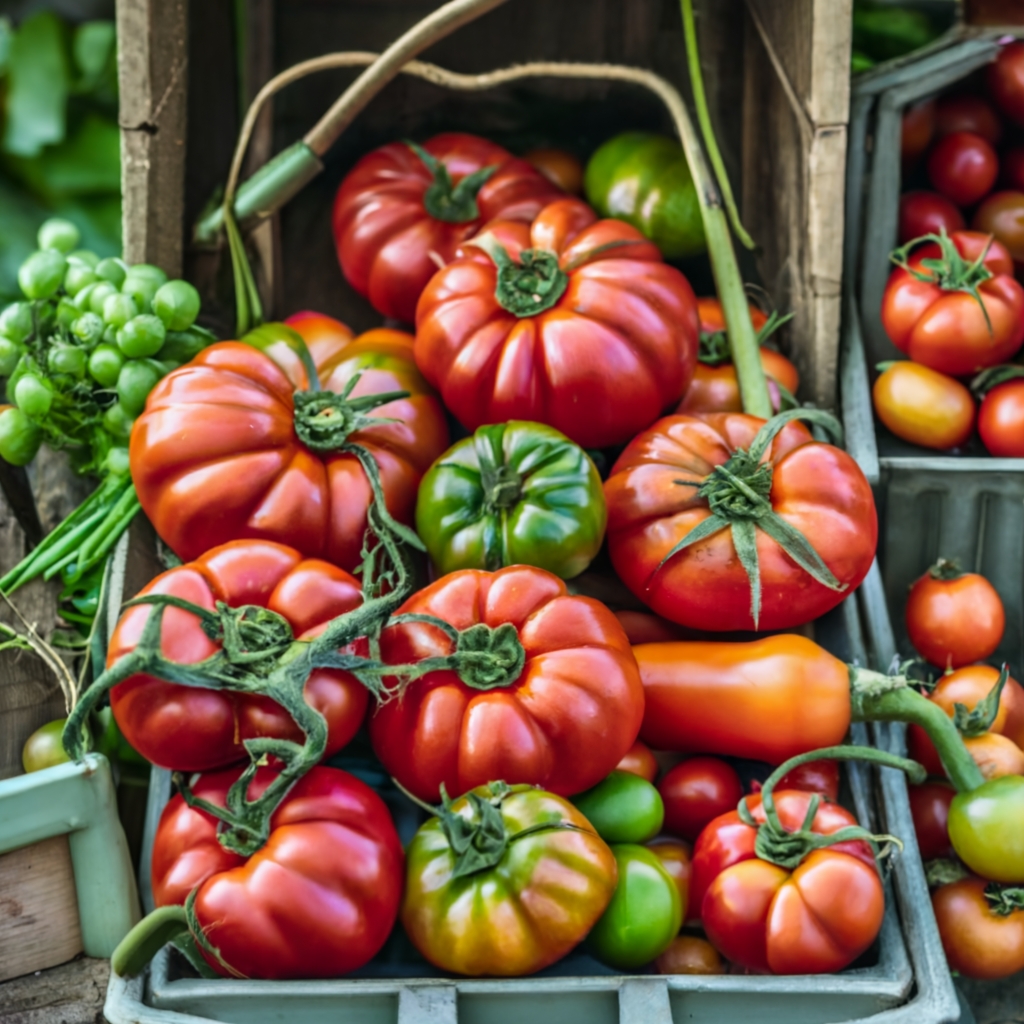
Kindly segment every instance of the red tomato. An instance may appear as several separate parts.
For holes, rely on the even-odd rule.
[[[894,345],[916,362],[951,376],[962,376],[1009,360],[1024,342],[1024,288],[1013,279],[1013,261],[1004,245],[976,232],[954,232],[950,237],[951,248],[946,259],[948,271],[935,272],[936,281],[920,281],[908,270],[898,266],[890,276],[883,297],[881,316],[884,327]],[[981,302],[949,279],[967,276],[966,264],[975,262],[988,245],[988,252],[983,264],[993,276],[977,285]],[[938,243],[929,243],[916,249],[907,260],[911,270],[922,270],[922,260],[942,257]]]
[[[901,157],[904,163],[911,163],[923,154],[928,148],[934,135],[936,115],[936,103],[934,99],[927,99],[906,108],[902,116],[901,137]]]
[[[621,610],[614,612],[631,644],[649,643],[682,639],[686,631],[676,624],[650,613],[627,610]]]
[[[302,742],[303,734],[283,707],[267,697],[173,684],[145,675],[134,675],[111,689],[111,707],[118,725],[131,746],[154,764],[173,770],[201,771],[247,760],[244,740],[269,736]],[[329,621],[363,603],[360,585],[350,574],[325,562],[304,558],[296,549],[265,541],[237,541],[213,549],[197,560],[165,572],[143,589],[140,594],[170,594],[212,611],[221,602],[232,608],[255,605],[280,615],[284,643],[317,635]],[[350,742],[363,721],[368,699],[367,689],[353,676],[343,671],[319,669],[311,674],[304,688],[307,701],[326,718],[328,726],[327,756]],[[192,664],[211,656],[223,646],[206,633],[197,617],[184,609],[167,608],[162,621],[161,645],[164,656],[175,663]],[[148,604],[127,609],[118,622],[108,648],[108,668],[135,648],[153,608]]]
[[[927,163],[928,176],[934,188],[959,206],[971,206],[987,194],[994,185],[998,175],[998,158],[990,143],[980,136],[969,132],[955,132],[942,138],[932,150]]]
[[[908,785],[908,792],[916,836],[921,857],[925,860],[954,856],[954,852],[949,839],[948,826],[949,807],[957,791],[947,782],[929,781],[918,785]]]
[[[180,904],[196,889],[194,911],[206,942],[217,949],[227,968],[204,952],[203,956],[218,973],[257,979],[337,978],[364,965],[381,949],[396,920],[403,883],[403,852],[386,806],[368,786],[339,769],[316,767],[294,784],[271,818],[271,833],[265,845],[249,858],[230,852],[217,841],[217,821],[205,811],[189,808],[178,794],[166,805],[156,832],[152,858],[153,895],[157,906]],[[229,787],[240,775],[237,769],[203,776],[193,787],[194,795],[223,808]],[[275,776],[271,769],[261,768],[248,790],[249,799],[258,798]]]
[[[735,808],[743,794],[743,787],[735,770],[726,762],[714,757],[703,756],[691,758],[675,766],[659,781],[658,788],[665,806],[664,829],[669,832],[691,841],[695,840],[710,821]]]
[[[992,235],[1005,246],[1014,260],[1018,262],[1024,261],[1024,191],[1001,191],[989,195],[978,208],[972,220],[972,228],[982,233]]]
[[[658,764],[649,747],[638,739],[626,753],[616,767],[619,771],[625,771],[640,776],[652,784],[658,773]]]
[[[751,583],[736,553],[731,528],[724,528],[675,553],[662,564],[678,542],[712,515],[708,499],[696,494],[724,466],[735,473],[758,474],[758,486],[765,485],[765,474],[745,454],[765,421],[743,413],[668,416],[634,439],[617,460],[605,485],[609,550],[616,572],[632,592],[660,615],[693,628],[714,631],[786,628],[807,622],[838,604],[865,576],[873,558],[877,536],[877,519],[870,486],[854,460],[840,449],[814,440],[808,430],[797,422],[788,423],[772,441],[764,464],[771,466],[769,501],[778,517],[797,526],[839,582],[840,590],[830,589],[799,566],[774,539],[758,527],[756,537],[762,597],[758,622],[753,621]]]
[[[550,148],[539,148],[526,153],[523,158],[563,192],[573,195],[579,195],[583,189],[584,169],[579,159],[572,154],[560,149]]]
[[[987,392],[981,404],[978,417],[978,430],[984,444],[989,453],[996,457],[1024,458],[1024,378],[1015,378],[998,385]]]
[[[957,668],[988,658],[998,647],[1005,629],[1005,612],[998,593],[984,577],[975,573],[961,573],[954,564],[940,560],[911,586],[905,612],[907,631],[912,644],[925,659],[941,668]]]
[[[990,95],[1002,113],[1019,125],[1024,125],[1024,42],[1017,41],[1003,47],[997,58],[989,67],[987,75],[987,87]]]
[[[687,843],[677,839],[659,837],[646,844],[658,858],[662,865],[677,884],[682,902],[684,921],[693,914],[688,914],[689,900],[689,888],[692,871],[692,847]]]
[[[341,268],[348,282],[381,313],[412,324],[418,298],[437,269],[452,260],[462,242],[476,234],[482,224],[496,218],[531,221],[544,205],[561,195],[556,186],[526,162],[488,140],[471,135],[452,132],[433,137],[421,147],[437,164],[431,167],[408,143],[395,142],[370,152],[355,165],[342,182],[335,199],[332,214],[332,228]]]
[[[1000,165],[1001,179],[1007,188],[1017,191],[1024,191],[1024,146],[1017,146],[1005,151],[1002,155]]]
[[[998,913],[986,896],[987,881],[977,878],[967,878],[940,887],[932,895],[932,904],[949,967],[970,978],[983,979],[997,979],[1007,977],[1024,969],[1024,909],[1010,909],[1004,914]]]
[[[315,451],[300,439],[295,423],[308,429],[323,421],[315,409],[296,413],[295,393],[308,389],[307,380],[291,380],[266,354],[238,341],[210,345],[195,360],[163,378],[153,390],[131,434],[130,466],[141,505],[160,535],[178,556],[189,561],[216,545],[247,537],[287,542],[309,557],[322,557],[349,570],[359,567],[372,491],[358,457],[345,451]],[[380,417],[382,424],[358,427],[346,436],[340,416],[338,443],[358,443],[372,455],[379,469],[384,497],[390,513],[406,524],[412,523],[420,477],[449,444],[443,408],[414,365],[411,336],[393,330],[372,331],[353,340],[347,327],[328,318],[305,313],[295,326],[315,337],[319,376],[325,393],[340,393],[355,374],[362,374],[350,398],[403,390],[410,396],[367,410],[370,423]]]
[[[496,258],[510,260],[499,273],[493,259],[473,242],[460,257],[436,274],[424,292],[417,310],[416,359],[425,376],[440,389],[446,405],[467,429],[510,419],[534,420],[554,427],[584,447],[602,447],[627,441],[681,397],[694,372],[698,343],[698,323],[694,293],[681,273],[663,262],[656,247],[623,221],[601,220],[579,199],[564,199],[547,206],[531,224],[495,222],[485,234],[494,242]]]
[[[465,660],[460,667],[433,671],[410,681],[402,696],[379,707],[369,722],[373,748],[390,773],[406,788],[423,799],[437,801],[442,783],[453,798],[490,779],[538,785],[559,795],[574,795],[600,782],[617,765],[636,740],[643,713],[643,694],[636,662],[621,626],[610,611],[594,599],[569,595],[564,582],[549,572],[528,566],[514,566],[495,572],[464,570],[451,573],[411,597],[395,614],[433,615],[460,633],[458,642],[439,627],[413,621],[388,627],[381,636],[382,657],[389,664],[408,664],[461,651]],[[499,664],[487,666],[479,651],[492,650],[502,657]]]
[[[718,975],[728,973],[717,950],[703,938],[680,934],[670,945],[653,963],[658,974],[674,975],[678,974],[693,975]]]
[[[936,110],[935,137],[940,138],[956,132],[972,133],[981,137],[993,146],[997,145],[1003,135],[1003,126],[992,106],[979,96],[967,94],[941,96],[937,102]]]
[[[955,379],[911,361],[898,361],[887,367],[876,380],[872,390],[873,405],[878,418],[895,435],[912,443],[939,450],[954,448],[966,443],[973,431],[976,407],[970,391]]]
[[[945,197],[935,192],[921,190],[907,192],[900,196],[898,232],[899,245],[903,245],[917,238],[930,234],[939,234],[943,228],[948,234],[964,229],[966,224],[962,214],[958,208]]]
[[[724,312],[721,302],[717,297],[699,297],[697,303],[700,331],[702,335],[710,335],[725,332],[726,328]],[[757,332],[763,328],[768,320],[768,316],[760,309],[752,304],[747,304],[753,328]]]
[[[798,790],[811,793],[820,793],[835,802],[838,798],[840,780],[839,763],[831,760],[820,760],[806,763],[798,766],[783,776],[776,788]],[[756,781],[751,784],[751,791],[757,793],[761,791],[761,783]]]

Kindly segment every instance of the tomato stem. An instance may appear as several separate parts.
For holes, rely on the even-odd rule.
[[[121,977],[130,978],[139,974],[163,946],[189,931],[184,906],[174,905],[157,908],[137,923],[119,943],[111,956],[111,971]]]
[[[436,219],[449,223],[463,223],[475,220],[480,216],[476,200],[477,193],[498,169],[497,165],[487,166],[465,176],[457,183],[453,183],[446,165],[415,142],[406,141],[406,145],[416,154],[432,176],[433,180],[424,193],[423,204],[429,214]]]
[[[558,302],[568,287],[569,277],[560,267],[556,253],[538,249],[527,249],[520,252],[517,262],[493,235],[486,233],[473,239],[472,244],[486,253],[497,268],[495,297],[500,306],[520,318],[531,317],[550,309]]]

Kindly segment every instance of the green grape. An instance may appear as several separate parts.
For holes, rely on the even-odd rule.
[[[70,328],[70,325],[80,316],[80,311],[71,299],[62,297],[58,302],[57,311],[57,321],[58,325],[66,330]]]
[[[142,312],[149,313],[153,299],[160,285],[146,277],[134,277],[129,274],[121,287],[122,293],[131,297]]]
[[[91,376],[104,388],[112,388],[116,385],[120,371],[125,361],[119,350],[115,346],[104,343],[100,343],[92,352],[88,361],[88,369]]]
[[[114,285],[106,281],[100,281],[93,289],[89,301],[89,307],[90,311],[98,315],[102,316],[105,302],[109,297],[118,293]]]
[[[25,465],[33,459],[39,448],[42,440],[42,432],[39,427],[32,423],[23,411],[9,406],[0,413],[0,457],[12,465],[19,466]]]
[[[52,404],[53,396],[52,388],[47,381],[33,373],[27,373],[18,379],[14,389],[14,400],[19,409],[28,417],[37,421],[43,419],[49,411]]]
[[[80,315],[70,328],[72,334],[87,348],[91,348],[100,342],[103,336],[104,328],[104,321],[94,313],[89,312]]]
[[[121,446],[114,446],[108,450],[104,463],[105,467],[110,474],[117,476],[126,476],[130,470],[129,453],[128,448]]]
[[[107,324],[116,328],[124,327],[127,322],[140,313],[134,301],[130,296],[118,293],[107,296],[103,306],[103,319]]]
[[[62,218],[50,218],[40,226],[37,236],[38,249],[45,250],[53,249],[66,254],[71,252],[79,244],[81,236],[77,227],[71,222]]]
[[[121,258],[109,257],[102,260],[96,265],[95,270],[98,277],[109,282],[119,289],[123,284],[127,275],[127,267]]]
[[[9,377],[14,371],[21,357],[24,353],[24,349],[19,344],[4,336],[0,335],[0,377]]]
[[[52,248],[31,254],[18,270],[18,282],[24,294],[31,299],[45,299],[55,295],[62,284],[67,268],[67,261],[62,253]]]
[[[120,370],[116,386],[119,402],[129,415],[136,416],[143,411],[148,394],[162,376],[162,369],[148,360],[136,359],[129,359]]]
[[[73,301],[77,308],[83,311],[91,311],[91,298],[93,293],[102,282],[94,282],[84,286],[74,296]]]
[[[76,345],[57,343],[51,347],[47,355],[47,367],[53,374],[63,374],[80,379],[84,376],[87,359],[85,351]]]
[[[117,345],[125,356],[131,359],[152,356],[159,352],[165,341],[166,331],[162,321],[154,315],[146,314],[134,317],[119,330],[117,336]]]
[[[115,438],[127,440],[130,436],[134,419],[124,408],[120,402],[116,402],[103,413],[102,421],[104,428]]]
[[[16,302],[7,306],[0,315],[0,334],[18,343],[22,343],[28,340],[33,332],[33,318],[31,304],[26,302]]]
[[[159,287],[168,281],[168,275],[161,269],[154,265],[142,263],[128,266],[128,275],[132,277],[149,280],[155,283]]]
[[[76,260],[86,265],[95,270],[100,260],[97,254],[89,250],[82,249],[78,249],[68,255],[69,261]]]
[[[183,331],[187,329],[193,324],[200,309],[200,299],[198,291],[190,284],[182,280],[174,280],[166,283],[159,288],[152,301],[153,311],[164,323],[168,330]]]
[[[99,279],[92,269],[82,262],[69,257],[68,262],[68,268],[65,274],[63,285],[66,293],[73,298],[85,287],[90,284],[96,283]]]

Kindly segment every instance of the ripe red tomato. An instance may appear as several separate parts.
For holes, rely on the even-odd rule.
[[[447,575],[408,599],[396,614],[432,615],[448,624],[447,630],[417,621],[388,626],[381,636],[381,655],[388,664],[408,664],[456,654],[456,666],[432,671],[411,680],[400,698],[383,704],[370,719],[370,734],[377,756],[400,783],[422,799],[437,801],[442,782],[453,797],[494,779],[538,785],[559,795],[574,795],[598,783],[612,771],[636,740],[643,713],[643,692],[635,659],[622,627],[607,608],[593,599],[569,595],[564,582],[549,572],[523,565],[492,572],[465,569]],[[495,660],[488,664],[482,652],[493,651]]]
[[[301,743],[303,734],[283,707],[267,697],[180,685],[137,674],[111,689],[111,706],[118,725],[131,746],[154,764],[171,770],[200,771],[232,764],[249,758],[243,741],[257,737],[278,737]],[[230,607],[257,606],[279,615],[282,644],[317,635],[330,620],[362,604],[360,584],[345,571],[320,560],[304,559],[296,549],[265,541],[236,541],[211,550],[197,560],[165,572],[143,589],[140,594],[170,594],[212,611],[221,602]],[[367,690],[353,675],[341,671],[317,669],[305,684],[306,700],[328,720],[327,756],[342,748],[353,738],[363,720],[368,700]],[[162,621],[161,646],[165,658],[188,665],[203,660],[223,647],[203,630],[200,620],[185,609],[167,608]],[[153,608],[148,604],[127,609],[118,622],[108,648],[108,667],[135,648]]]
[[[717,950],[707,941],[698,937],[680,934],[670,945],[653,963],[658,974],[674,975],[678,974],[693,975],[718,975],[728,973]]]
[[[496,222],[487,231],[494,257],[479,247],[483,236],[466,245],[462,256],[437,273],[424,291],[417,310],[416,360],[426,378],[439,388],[447,406],[467,429],[510,419],[534,420],[554,427],[584,447],[602,447],[627,441],[681,397],[693,374],[697,356],[698,322],[695,297],[683,274],[663,262],[658,249],[624,221],[601,220],[579,199],[564,199],[547,206],[531,224]],[[493,259],[502,260],[500,273]]]
[[[1002,122],[989,103],[979,96],[970,94],[954,94],[939,97],[936,107],[935,136],[939,138],[958,132],[967,132],[980,136],[993,146],[998,145],[1003,133]]]
[[[820,760],[799,765],[782,777],[776,789],[790,789],[822,794],[832,801],[838,800],[840,781],[839,763],[832,760]],[[751,786],[751,792],[756,793],[761,792],[761,783],[755,780]]]
[[[1024,288],[1013,279],[1013,261],[1004,245],[979,232],[958,232],[949,235],[945,255],[937,242],[920,246],[908,257],[908,268],[896,267],[891,274],[884,293],[881,314],[883,325],[894,345],[914,361],[951,376],[962,376],[1010,360],[1024,341]],[[968,268],[987,248],[983,266],[993,275],[983,281]],[[943,259],[944,269],[931,271],[921,263],[925,260]],[[963,289],[965,281],[976,284],[980,300]],[[919,280],[911,271],[931,274],[933,280]]]
[[[1024,42],[1016,41],[1004,46],[996,59],[989,67],[987,75],[987,87],[990,95],[1002,113],[1019,125],[1024,125]]]
[[[424,143],[419,152],[408,143],[395,142],[373,151],[359,160],[342,182],[335,199],[332,214],[332,228],[341,268],[348,282],[381,313],[411,324],[414,320],[417,300],[438,267],[452,261],[460,244],[477,233],[481,225],[496,218],[531,221],[544,205],[561,195],[557,187],[531,165],[488,140],[467,134],[451,132],[438,135]]]
[[[676,883],[680,893],[684,921],[694,916],[689,910],[689,888],[692,871],[692,848],[690,844],[677,839],[660,837],[650,841],[647,845]]]
[[[873,405],[878,418],[895,435],[912,443],[939,450],[954,448],[966,443],[973,431],[976,407],[970,391],[955,379],[911,361],[898,361],[887,367],[877,378],[872,391]]]
[[[649,747],[638,739],[630,748],[616,766],[617,770],[628,772],[640,776],[652,784],[658,773],[658,764]]]
[[[1015,378],[995,386],[985,394],[980,407],[978,418],[978,430],[984,445],[990,454],[997,457],[1024,458],[1024,378]]]
[[[925,659],[941,668],[957,668],[988,658],[998,647],[1005,629],[1005,612],[998,594],[988,580],[976,573],[962,573],[955,564],[941,560],[912,585],[906,606],[905,617],[908,635],[913,645]]]
[[[994,185],[998,175],[998,158],[990,143],[980,136],[969,132],[955,132],[942,138],[933,148],[927,162],[928,177],[934,188],[959,206],[971,206],[987,194]]]
[[[915,239],[930,234],[938,234],[944,229],[948,234],[965,228],[966,224],[961,212],[950,200],[936,192],[920,190],[907,192],[900,196],[898,230],[899,245],[903,245]]]
[[[934,99],[927,99],[906,108],[902,116],[901,135],[901,158],[904,163],[912,163],[926,151],[931,143],[935,131],[936,103]]]
[[[183,559],[191,560],[218,544],[247,537],[287,542],[309,557],[321,557],[350,570],[360,565],[372,488],[356,455],[340,450],[315,450],[300,438],[298,430],[318,430],[324,415],[315,405],[296,408],[295,394],[309,389],[301,364],[292,379],[265,354],[241,342],[224,342],[207,347],[195,360],[163,378],[152,391],[131,435],[130,467],[142,507],[165,542]],[[449,444],[444,409],[414,365],[411,336],[393,330],[372,331],[353,340],[347,327],[329,318],[305,313],[295,326],[314,336],[323,395],[340,395],[356,374],[362,374],[349,398],[406,390],[410,396],[367,410],[368,422],[347,432],[349,423],[339,415],[336,442],[362,445],[376,461],[387,506],[394,518],[411,525],[420,477]],[[283,325],[267,325],[259,331],[276,331],[302,345],[302,339]]]
[[[999,913],[985,894],[989,883],[979,878],[966,878],[940,887],[932,895],[932,904],[949,967],[970,978],[995,979],[1007,977],[1024,969],[1024,910],[1007,908],[1005,913]]]
[[[203,810],[190,808],[179,794],[173,797],[163,811],[155,836],[152,860],[153,893],[156,906],[181,905],[195,889],[194,911],[206,943],[217,949],[224,964],[203,952],[205,959],[217,973],[256,979],[336,978],[364,965],[381,949],[397,918],[403,882],[403,851],[385,803],[365,784],[341,770],[317,766],[295,783],[272,816],[270,836],[264,846],[247,858],[228,850],[217,841],[217,821]],[[239,771],[235,769],[202,776],[192,789],[195,796],[222,807]],[[261,768],[248,789],[249,799],[258,798],[275,776],[271,768]]]
[[[527,152],[523,158],[563,192],[572,195],[580,195],[583,190],[584,169],[579,159],[574,155],[563,150],[554,148],[539,148]]]
[[[948,782],[930,780],[921,784],[908,786],[910,805],[920,856],[925,860],[954,856],[948,833],[949,806],[957,792]]]
[[[991,234],[1006,247],[1013,259],[1019,263],[1024,261],[1024,191],[1000,191],[987,196],[976,211],[972,220],[972,229],[985,234]]]
[[[639,612],[628,610],[621,610],[614,612],[632,645],[683,639],[687,632],[685,629],[660,617],[647,612]]]
[[[716,757],[698,756],[682,762],[670,770],[657,785],[665,806],[664,830],[693,842],[709,822],[735,808],[744,792],[742,784],[735,770],[726,762]]]
[[[787,423],[770,444],[768,459],[756,464],[745,455],[765,421],[742,413],[667,416],[636,437],[618,458],[604,487],[608,510],[607,534],[611,560],[619,576],[636,596],[660,615],[694,628],[712,631],[786,628],[812,620],[840,602],[865,577],[875,552],[877,519],[870,486],[854,460],[840,449],[814,440],[806,428],[795,422]],[[698,488],[722,486],[718,466],[751,478],[755,474],[776,515],[799,528],[840,584],[835,591],[806,572],[761,527],[756,527],[756,547],[760,567],[761,605],[757,623],[753,615],[751,582],[737,554],[732,529],[723,528],[667,557],[691,530],[711,518],[710,498],[698,496]],[[718,521],[729,512],[715,498]],[[749,499],[737,496],[738,508]]]
[[[1007,150],[1002,154],[1000,163],[1001,179],[1007,188],[1017,191],[1024,191],[1024,146],[1017,146]]]

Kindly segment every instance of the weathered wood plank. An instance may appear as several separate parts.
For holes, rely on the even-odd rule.
[[[5,1024],[102,1024],[104,1018],[102,1013],[110,971],[109,961],[84,957],[57,967],[0,984],[0,1023]]]

